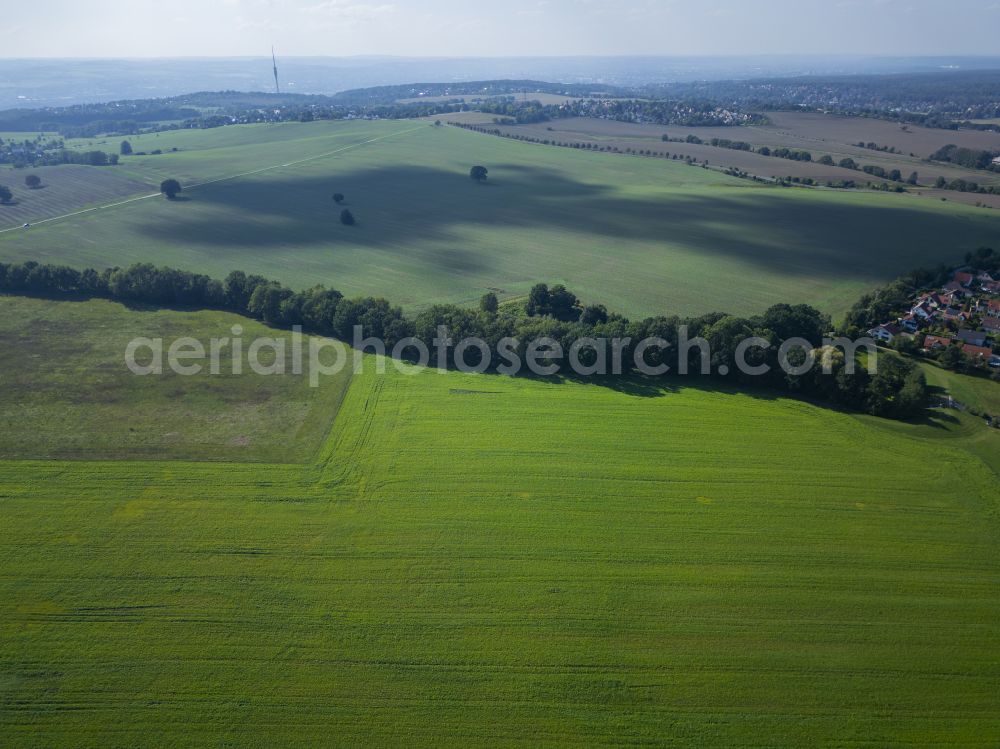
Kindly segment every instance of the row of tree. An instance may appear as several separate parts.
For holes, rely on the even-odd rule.
[[[60,146],[59,148],[42,147],[35,149],[20,148],[16,149],[0,149],[0,163],[9,163],[19,169],[31,166],[52,166],[64,164],[76,164],[92,166],[100,166],[117,165],[119,161],[119,154],[102,152],[98,150],[84,151],[69,150]]]
[[[965,148],[952,144],[948,144],[931,155],[929,159],[955,164],[967,168],[984,170],[994,168],[993,160],[1000,155],[1000,151],[990,151]]]
[[[633,322],[598,305],[582,306],[576,296],[563,286],[535,285],[524,305],[499,305],[495,294],[486,294],[477,310],[451,305],[437,305],[410,318],[383,298],[345,298],[340,292],[319,286],[297,293],[267,278],[234,270],[223,282],[204,275],[145,264],[99,271],[30,263],[0,265],[0,290],[21,293],[101,297],[157,305],[230,310],[281,328],[300,325],[307,331],[352,342],[358,325],[366,336],[383,340],[388,350],[407,337],[432,342],[443,325],[453,340],[480,338],[495,352],[501,339],[514,338],[521,342],[521,357],[528,342],[550,337],[569,352],[574,343],[595,339],[627,341],[620,357],[627,369],[633,365],[636,345],[646,339],[662,339],[668,345],[651,348],[643,357],[651,367],[667,364],[676,373],[681,340],[701,337],[710,344],[711,374],[744,386],[765,387],[808,396],[878,415],[906,419],[923,409],[927,389],[919,370],[901,358],[889,355],[880,357],[878,373],[871,376],[863,366],[850,375],[842,350],[818,351],[831,324],[829,318],[807,305],[776,305],[762,315],[746,318],[717,313],[691,318],[659,316]],[[826,356],[832,374],[824,374],[819,366],[800,376],[786,374],[778,364],[778,345],[791,338],[804,338],[818,355]],[[755,376],[742,373],[737,365],[737,345],[751,337],[763,338],[770,346],[751,348],[746,363],[771,367],[768,374]],[[686,353],[692,372],[701,372],[703,349],[695,345]],[[586,347],[579,357],[584,364],[596,364],[600,351]],[[436,348],[430,364],[455,366],[454,349],[446,352],[447,361],[438,361]],[[793,348],[792,363],[805,361],[809,353]],[[475,366],[474,355],[462,357],[469,366]]]

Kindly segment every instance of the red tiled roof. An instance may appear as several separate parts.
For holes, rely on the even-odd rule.
[[[971,357],[990,359],[993,355],[992,349],[988,347],[982,347],[965,344],[962,348],[963,353]]]
[[[929,349],[939,345],[942,347],[946,347],[952,344],[952,339],[931,335],[927,335],[924,340],[924,347]]]

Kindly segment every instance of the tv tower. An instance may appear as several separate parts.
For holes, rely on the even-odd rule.
[[[272,45],[272,52],[273,72],[274,76],[276,93],[280,95],[280,89],[278,73],[278,69],[275,55],[274,48]]]

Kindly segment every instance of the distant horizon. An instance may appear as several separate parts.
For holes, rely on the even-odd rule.
[[[41,0],[6,7],[0,37],[4,59],[220,59],[253,56],[274,46],[304,58],[334,55],[345,58],[390,56],[409,59],[523,58],[597,56],[755,56],[765,50],[787,55],[868,55],[905,56],[918,49],[928,56],[991,56],[997,50],[995,29],[1000,27],[1000,3],[995,0],[951,0],[945,9],[938,0],[838,0],[764,0],[756,4],[738,0],[711,0],[693,5],[673,0],[510,0],[502,5],[443,0],[179,0],[166,4],[128,0],[99,0],[85,5],[64,0]]]
[[[275,45],[283,92],[290,93],[332,95],[347,90],[393,85],[501,80],[531,80],[551,83],[630,87],[680,83],[801,77],[966,72],[1000,70],[1000,55],[931,55],[915,56],[838,54],[610,55],[407,56],[403,55],[285,55],[280,45]],[[146,57],[0,57],[0,109],[67,105],[176,96],[209,91],[271,92],[274,86],[269,44],[259,55]]]
[[[810,60],[881,60],[932,61],[958,58],[968,60],[996,60],[1000,65],[1000,53],[982,54],[961,52],[918,55],[838,53],[770,53],[638,54],[542,54],[486,55],[368,54],[336,55],[315,54],[307,55],[284,54],[276,47],[275,51],[278,57],[288,60],[426,60],[445,61],[464,60],[609,59],[635,60],[648,59],[681,60],[737,60],[741,59]],[[7,56],[0,53],[0,61],[34,61],[38,60],[89,61],[138,60],[142,61],[247,60],[270,59],[272,53],[268,50],[260,54],[205,55],[199,54],[161,56],[125,55],[100,56],[84,55],[25,55]]]

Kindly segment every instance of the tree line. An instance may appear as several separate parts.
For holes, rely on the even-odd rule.
[[[100,150],[80,151],[66,149],[62,141],[37,139],[29,141],[18,142],[0,139],[0,163],[12,164],[16,169],[31,166],[47,166],[65,164],[78,164],[94,166],[116,165],[119,161],[119,153],[106,153]]]
[[[894,355],[881,355],[877,374],[869,374],[864,366],[849,374],[843,350],[822,349],[825,336],[832,326],[829,318],[808,305],[777,304],[762,315],[744,318],[716,312],[692,318],[656,316],[634,321],[598,305],[585,305],[563,285],[536,284],[524,304],[499,304],[495,294],[486,294],[477,309],[439,304],[409,317],[385,299],[369,297],[347,298],[338,291],[319,286],[296,292],[262,276],[233,271],[222,281],[200,274],[146,264],[100,271],[26,262],[22,264],[0,264],[0,291],[73,297],[95,297],[154,305],[227,310],[279,327],[302,326],[304,331],[352,342],[358,325],[364,336],[383,340],[388,350],[406,338],[433,341],[442,325],[454,341],[478,337],[494,352],[502,338],[517,339],[523,349],[529,342],[548,337],[569,351],[574,343],[595,339],[625,341],[622,358],[627,370],[634,364],[635,348],[643,340],[661,339],[668,345],[648,350],[643,357],[652,368],[665,363],[677,372],[676,354],[682,341],[702,338],[709,344],[712,376],[742,386],[764,387],[890,418],[908,418],[922,411],[928,394],[921,372],[912,363]],[[828,364],[830,375],[817,365],[804,375],[787,375],[779,365],[778,345],[791,338],[803,338]],[[744,375],[737,365],[737,345],[751,337],[761,338],[769,345],[749,349],[746,364],[771,367],[768,375]],[[697,346],[686,351],[691,371],[700,373],[705,352]],[[430,365],[456,367],[454,348],[439,362],[437,349],[432,352]],[[597,362],[597,349],[582,349],[580,359],[585,365]],[[794,348],[790,355],[793,365],[806,361],[810,353]],[[559,373],[571,375],[564,361]],[[470,367],[476,362],[463,357]]]
[[[993,161],[996,157],[1000,156],[1000,152],[973,149],[961,147],[950,143],[929,156],[930,160],[946,162],[972,169],[987,170],[995,169]]]

